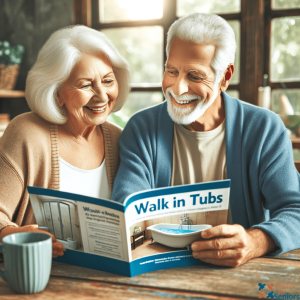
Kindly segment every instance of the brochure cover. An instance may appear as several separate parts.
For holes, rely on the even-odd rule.
[[[28,186],[31,202],[38,226],[50,232],[64,245],[65,251],[63,256],[53,260],[55,261],[71,264],[132,277],[143,273],[161,269],[195,265],[200,265],[201,261],[193,258],[190,246],[193,242],[199,240],[201,231],[216,225],[227,223],[228,208],[230,187],[230,180],[218,181],[162,188],[144,191],[130,195],[123,204],[108,200],[94,198],[76,194]]]

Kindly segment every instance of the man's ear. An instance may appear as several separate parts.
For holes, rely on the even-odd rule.
[[[234,65],[232,64],[230,64],[227,68],[221,81],[221,85],[220,88],[222,92],[225,92],[227,89],[232,78],[234,71]]]

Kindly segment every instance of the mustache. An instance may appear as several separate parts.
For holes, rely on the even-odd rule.
[[[182,101],[193,100],[198,99],[196,100],[201,100],[201,96],[197,95],[190,95],[186,94],[182,95],[175,95],[172,89],[172,87],[168,87],[166,90],[166,94],[171,94],[173,98],[177,101]]]

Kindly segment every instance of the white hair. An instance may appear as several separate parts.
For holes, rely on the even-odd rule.
[[[235,55],[237,46],[234,32],[230,25],[222,18],[214,14],[208,14],[194,13],[183,17],[173,23],[168,31],[166,51],[168,57],[172,42],[175,37],[185,41],[190,41],[196,44],[205,45],[214,45],[216,48],[215,55],[211,63],[211,66],[215,73],[215,82],[219,83],[225,71],[229,65],[234,63]]]
[[[127,97],[130,90],[130,82],[128,65],[124,58],[122,57],[110,41],[99,31],[80,25],[76,25],[60,29],[52,34],[39,52],[36,63],[32,67],[27,76],[25,93],[28,104],[32,111],[33,111],[49,122],[57,124],[64,124],[67,120],[64,108],[59,107],[57,100],[57,93],[59,88],[68,78],[75,64],[79,61],[83,54],[103,54],[107,56],[111,63],[119,88],[119,93],[113,111],[117,111],[121,109]]]

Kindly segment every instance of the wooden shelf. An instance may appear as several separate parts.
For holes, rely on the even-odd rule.
[[[290,140],[291,138],[293,148],[296,149],[300,149],[300,137],[291,137]]]
[[[25,93],[24,91],[10,90],[4,90],[0,89],[0,98],[23,98],[25,97]]]

